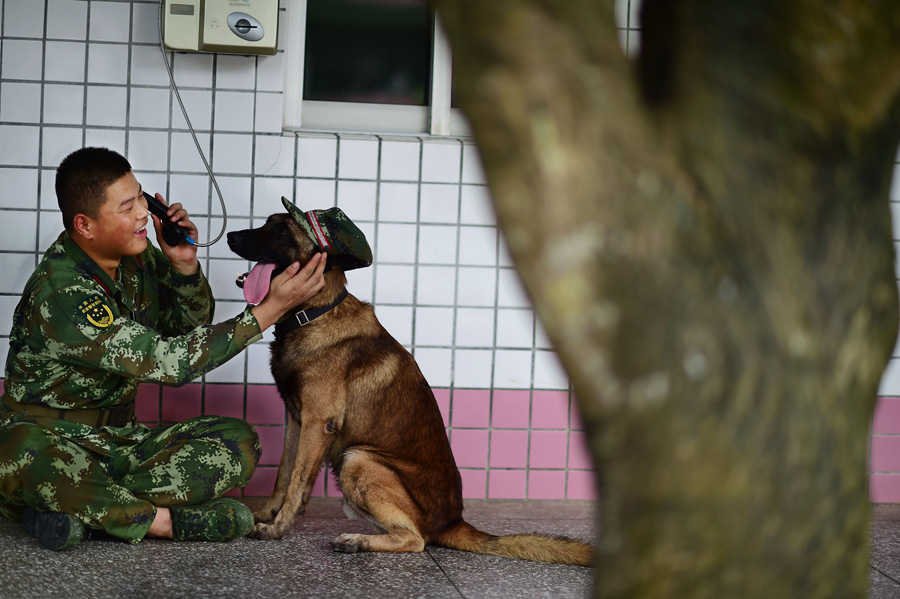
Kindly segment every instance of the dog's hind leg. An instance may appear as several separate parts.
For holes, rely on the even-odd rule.
[[[263,508],[258,511],[254,512],[255,521],[267,523],[273,521],[284,504],[298,450],[301,431],[301,425],[294,418],[289,416],[286,432],[284,447],[274,489]]]
[[[426,543],[417,524],[421,519],[419,510],[396,473],[362,451],[354,450],[345,455],[341,473],[341,488],[347,502],[387,533],[385,534],[342,534],[330,542],[334,551],[353,553],[365,551],[404,552],[423,552]]]

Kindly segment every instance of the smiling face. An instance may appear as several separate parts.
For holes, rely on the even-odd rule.
[[[98,239],[111,255],[126,256],[139,254],[147,248],[147,234],[149,219],[149,213],[146,201],[143,197],[141,187],[132,173],[128,173],[108,188],[106,201],[101,207],[98,221]]]
[[[132,172],[128,172],[107,188],[105,201],[101,204],[96,219],[82,214],[76,217],[76,228],[80,234],[75,236],[76,241],[96,263],[109,272],[111,266],[113,271],[123,257],[138,255],[147,248],[147,234],[149,219],[147,204],[142,195],[142,189]]]

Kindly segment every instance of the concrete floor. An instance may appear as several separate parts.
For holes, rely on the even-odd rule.
[[[261,541],[242,538],[226,543],[179,543],[149,540],[131,546],[116,540],[91,538],[63,552],[46,551],[24,533],[21,524],[0,519],[0,598],[146,598],[290,597],[390,599],[415,598],[477,598],[481,597],[566,599],[586,596],[590,593],[592,569],[521,561],[429,547],[421,554],[344,554],[332,552],[329,542],[343,532],[370,533],[371,525],[362,521],[347,521],[338,499],[312,499],[306,513],[281,541]],[[596,503],[587,501],[466,501],[466,520],[490,533],[543,532],[561,534],[595,542],[593,519]]]
[[[872,523],[871,528],[872,552],[870,574],[871,585],[870,590],[870,599],[887,599],[900,598],[900,505],[894,504],[883,504],[874,506]]]
[[[227,543],[178,543],[148,540],[133,546],[106,538],[92,538],[64,552],[49,552],[25,535],[19,523],[0,520],[0,595],[3,599],[64,597],[125,598],[311,597],[322,598],[506,598],[579,598],[589,596],[592,572],[589,568],[540,564],[430,547],[422,554],[341,554],[332,552],[328,542],[342,532],[371,532],[367,523],[345,519],[338,499],[312,499],[308,511],[283,540],[266,542],[243,538]],[[584,501],[468,501],[466,515],[469,522],[492,533],[542,532],[563,534],[595,542],[593,515],[597,503]],[[872,526],[871,599],[900,598],[900,505],[875,505]]]

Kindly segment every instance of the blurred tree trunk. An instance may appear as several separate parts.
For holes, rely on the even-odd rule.
[[[900,4],[894,0],[764,0],[736,2],[646,0],[642,13],[642,56],[631,62],[619,48],[611,0],[436,0],[453,49],[456,91],[474,129],[501,225],[526,288],[573,382],[597,467],[601,508],[595,596],[639,598],[866,597],[868,585],[867,435],[880,378],[897,334],[898,310],[888,193],[900,128]]]

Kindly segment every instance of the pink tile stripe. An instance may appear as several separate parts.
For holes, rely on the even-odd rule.
[[[880,399],[876,406],[873,421],[872,430],[873,434],[900,434],[900,398],[886,397]]]
[[[900,503],[900,397],[884,397],[879,399],[873,418],[870,445],[869,489],[870,501],[874,503]]]
[[[452,415],[451,422],[453,427],[485,428],[489,426],[490,414],[490,390],[483,390],[460,389],[454,391],[452,401]]]
[[[490,425],[494,428],[529,428],[530,399],[528,391],[514,390],[495,390],[493,394],[492,421]]]
[[[161,421],[168,423],[181,422],[201,415],[202,384],[189,384],[179,388],[163,387],[162,392],[162,398]]]
[[[596,499],[594,469],[573,397],[564,391],[457,389],[434,389],[464,485],[464,498],[531,499]],[[139,421],[154,427],[207,414],[247,419],[257,430],[263,450],[256,472],[246,487],[235,494],[249,496],[263,496],[271,493],[283,449],[286,415],[284,405],[274,385],[205,384],[195,383],[178,388],[163,387],[153,384],[141,384],[137,395],[136,412]],[[884,469],[873,474],[872,499],[900,502],[900,399],[880,404],[876,419],[877,434],[873,437],[873,468]],[[323,469],[314,486],[314,496],[339,496],[340,492],[334,480]],[[5,382],[0,378],[0,390]]]

